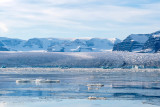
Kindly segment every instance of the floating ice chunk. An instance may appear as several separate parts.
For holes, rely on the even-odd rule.
[[[88,97],[89,100],[96,100],[98,98],[96,97]]]
[[[103,87],[105,85],[101,84],[89,84],[86,86],[90,87],[94,87],[92,86],[99,87]]]
[[[106,100],[106,98],[104,97],[95,97],[91,96],[87,98],[90,100]]]
[[[43,79],[36,79],[35,82],[38,83],[60,83],[60,80],[55,80]]]
[[[33,82],[33,80],[23,79],[19,80],[16,80],[17,85],[19,83],[29,83]]]
[[[88,87],[88,91],[91,90],[98,90],[102,87],[95,87],[97,88],[93,87]]]
[[[22,79],[20,80],[16,80],[16,82],[17,84],[22,83],[33,83],[33,82],[37,84],[44,83],[60,83],[60,80],[56,80],[42,79],[38,79],[32,80],[26,79]]]

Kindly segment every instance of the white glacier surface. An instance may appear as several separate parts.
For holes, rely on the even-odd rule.
[[[120,67],[129,67],[137,65],[143,67],[160,67],[160,60],[159,62],[160,57],[160,53],[154,53],[156,54],[150,53],[138,53],[122,52],[118,52],[114,51],[114,52],[109,51],[107,52],[75,52],[77,53],[71,52],[65,52],[67,53],[59,52],[0,52],[0,65],[3,66],[1,65],[8,67],[70,67],[74,68],[78,67],[93,68],[99,68],[103,66],[106,67],[111,67],[115,68]]]

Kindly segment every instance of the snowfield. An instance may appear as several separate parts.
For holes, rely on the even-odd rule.
[[[154,54],[148,53],[138,53],[122,52],[118,52],[114,51],[116,52],[89,52],[91,53],[83,52],[75,52],[77,53],[71,52],[62,53],[60,52],[0,52],[0,66],[13,67],[73,67],[71,68],[76,67],[81,68],[79,67],[91,68],[108,67],[112,67],[110,68],[117,67],[123,67],[125,68],[137,65],[140,67],[160,67],[160,54],[158,53]]]

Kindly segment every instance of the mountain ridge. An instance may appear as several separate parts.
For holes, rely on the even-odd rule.
[[[109,38],[111,39],[103,38],[71,38],[73,39],[69,38],[32,38],[27,40],[17,39],[12,38],[0,37],[0,43],[4,45],[0,46],[0,51],[40,51],[57,52],[100,52],[112,50],[113,47],[115,43],[120,43],[118,42],[122,41],[116,38]]]

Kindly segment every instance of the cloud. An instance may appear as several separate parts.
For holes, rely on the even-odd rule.
[[[0,0],[0,6],[4,6],[8,4],[9,3],[13,2],[13,0]]]
[[[101,32],[105,32],[106,36],[108,32],[119,32],[123,32],[127,31],[132,33],[133,32],[141,33],[140,30],[147,31],[151,31],[150,29],[154,30],[158,30],[157,27],[160,23],[159,21],[160,17],[160,3],[155,0],[140,0],[142,1],[136,0],[133,1],[129,0],[123,0],[123,2],[120,0],[111,0],[113,1],[107,0],[0,0],[0,20],[4,24],[0,23],[0,28],[4,32],[8,31],[7,27],[10,27],[9,32],[13,31],[16,32],[32,32],[37,33],[32,30],[36,29],[38,31],[37,34],[42,32],[43,34],[50,32],[54,34],[52,29],[60,29],[55,31],[60,32],[63,28],[63,32],[72,31],[76,34],[76,32],[93,32],[97,35]],[[43,33],[41,29],[45,29]]]
[[[66,4],[64,5],[68,4],[66,5],[78,4],[87,3],[99,1],[103,1],[101,0],[38,0],[38,2],[46,3],[47,4],[48,3],[52,5],[63,5]]]
[[[0,0],[0,4],[1,3],[11,2],[13,0]]]
[[[3,23],[0,22],[0,30],[3,32],[8,32],[8,30],[7,26]]]

